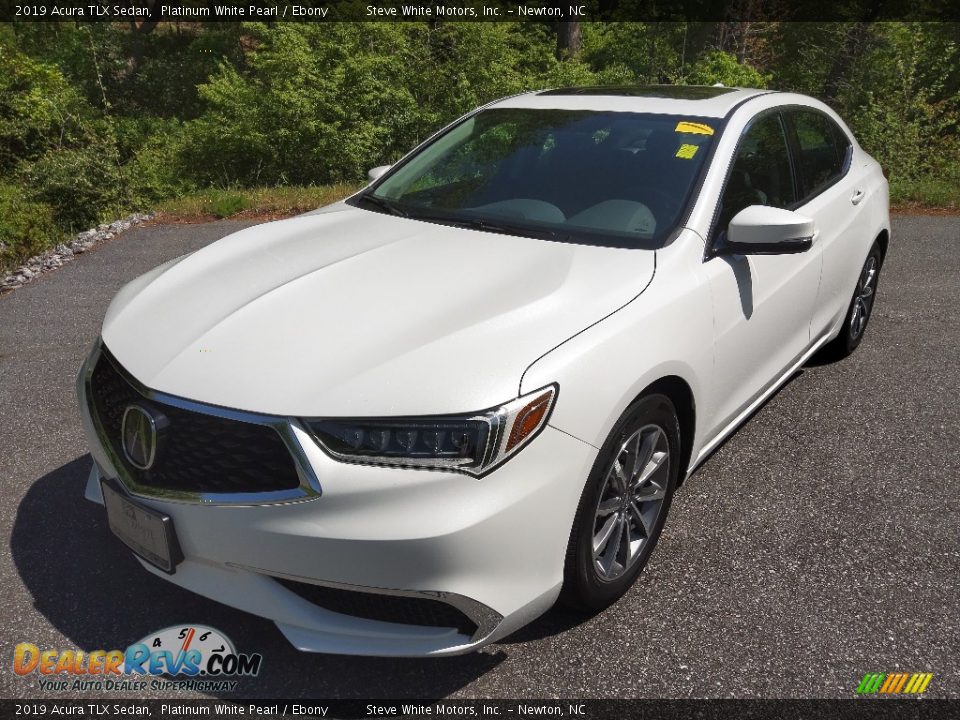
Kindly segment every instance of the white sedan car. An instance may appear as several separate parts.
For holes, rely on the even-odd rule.
[[[864,336],[890,234],[887,181],[838,116],[822,102],[797,94],[745,89],[664,86],[641,88],[579,88],[527,93],[488,104],[445,128],[391,167],[371,170],[372,184],[346,200],[296,218],[251,227],[155,269],[122,288],[107,312],[100,337],[79,375],[79,396],[94,463],[85,495],[105,505],[109,525],[148,570],[186,589],[272,620],[298,649],[321,652],[405,656],[458,654],[503,638],[561,600],[593,613],[619,599],[636,579],[657,542],[676,488],[736,427],[818,350],[850,354]]]

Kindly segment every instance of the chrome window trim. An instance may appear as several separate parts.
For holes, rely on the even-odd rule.
[[[91,380],[94,368],[103,355],[104,343],[99,338],[81,370],[86,410],[89,415],[101,447],[111,463],[119,481],[130,494],[142,498],[176,502],[215,505],[264,505],[297,502],[314,499],[322,494],[320,482],[295,432],[295,428],[309,437],[309,431],[294,418],[243,411],[202,403],[150,389],[138,381],[117,362],[114,367],[124,380],[145,399],[189,411],[246,423],[269,426],[279,434],[290,454],[300,481],[299,487],[275,491],[239,493],[194,492],[156,488],[139,483],[125,470],[123,461],[117,454],[101,424],[94,406],[91,390]]]
[[[270,571],[227,561],[226,566],[272,578],[278,578],[318,586],[369,594],[416,598],[438,601],[453,607],[461,612],[477,625],[477,629],[470,638],[470,644],[478,643],[490,636],[503,620],[503,616],[491,608],[478,601],[468,597],[447,591],[429,591],[377,588],[323,580],[292,574]],[[284,588],[285,591],[299,597],[294,591]],[[411,627],[418,627],[402,623],[395,623]],[[372,622],[389,622],[387,621],[369,620]]]

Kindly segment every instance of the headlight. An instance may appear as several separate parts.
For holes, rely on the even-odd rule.
[[[453,470],[480,476],[509,459],[534,438],[546,424],[557,395],[557,385],[552,385],[515,399],[495,408],[469,415],[401,418],[309,419],[304,421],[322,448],[337,460],[354,463]]]

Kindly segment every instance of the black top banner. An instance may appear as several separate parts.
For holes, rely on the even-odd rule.
[[[356,22],[371,21],[422,22],[465,21],[493,22],[510,21],[558,22],[593,21],[838,21],[869,22],[888,20],[960,21],[960,2],[952,0],[803,0],[794,3],[777,0],[545,0],[530,2],[499,0],[218,0],[0,0],[0,21],[159,23],[165,21],[188,22]]]

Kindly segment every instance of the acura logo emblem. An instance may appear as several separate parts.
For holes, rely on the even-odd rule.
[[[147,408],[141,405],[134,404],[127,407],[123,414],[121,430],[123,452],[128,462],[139,470],[148,470],[153,466],[156,456],[159,430],[166,425],[166,417],[153,413]]]

